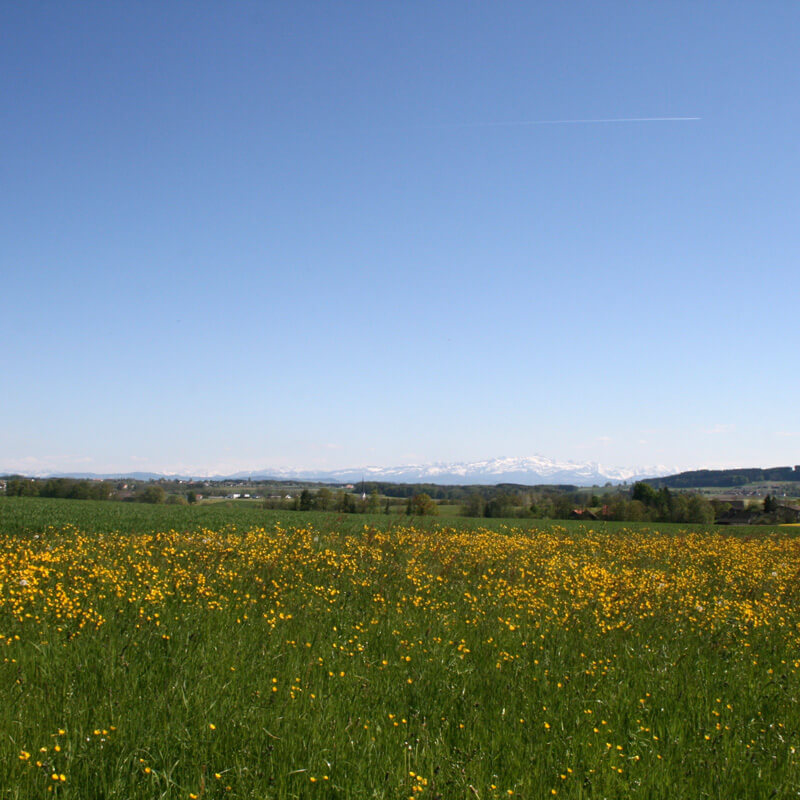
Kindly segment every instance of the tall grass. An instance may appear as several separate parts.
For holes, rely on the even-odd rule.
[[[113,533],[70,526],[5,534],[0,547],[0,798],[443,798],[720,798],[795,797],[798,791],[800,614],[797,609],[798,539],[554,528],[540,531],[363,526],[356,530],[285,524],[293,515],[276,524],[162,527]]]

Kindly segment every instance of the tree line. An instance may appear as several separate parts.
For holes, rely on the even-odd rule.
[[[430,484],[368,484],[370,491],[354,492],[351,486],[336,489],[325,487],[305,487],[298,494],[266,498],[262,503],[263,508],[305,511],[325,511],[350,514],[405,514],[411,516],[437,515],[440,502],[460,497],[460,513],[469,517],[506,518],[608,520],[638,522],[667,522],[709,524],[716,522],[744,522],[752,524],[794,521],[798,518],[798,510],[768,495],[763,502],[752,500],[747,508],[734,509],[730,503],[715,499],[709,500],[701,494],[653,486],[650,481],[641,481],[629,487],[582,489],[572,486],[548,486],[528,487],[515,484],[503,484],[495,486],[444,486],[432,494],[419,489]],[[181,491],[168,493],[159,480],[135,486],[107,481],[66,478],[35,479],[9,475],[5,482],[7,496],[94,500],[118,499],[129,502],[184,504],[197,502],[199,498],[191,485],[176,486]],[[379,492],[382,486],[393,488],[394,495]]]
[[[303,511],[332,511],[340,513],[364,513],[375,514],[382,513],[389,514],[398,512],[397,505],[391,497],[380,494],[374,487],[368,495],[364,491],[360,496],[344,489],[333,491],[326,486],[315,491],[304,488],[300,494],[292,498],[268,498],[263,503],[264,508],[279,509],[289,509]],[[438,507],[434,499],[425,492],[417,492],[407,496],[402,507],[406,514],[411,516],[438,515]]]
[[[475,489],[462,505],[462,514],[474,517],[506,517],[550,519],[581,518],[626,521],[680,522],[709,524],[715,522],[716,512],[714,505],[702,495],[671,491],[667,487],[657,490],[645,483],[636,483],[631,490],[606,491],[602,496],[578,491],[535,490],[526,492],[505,492],[488,497]]]
[[[743,468],[719,470],[697,470],[684,472],[674,475],[657,478],[647,479],[645,482],[657,489],[665,487],[670,488],[695,488],[706,487],[710,488],[737,487],[756,482],[800,482],[800,465],[792,467],[788,466],[768,468]]]
[[[54,478],[41,481],[20,477],[11,477],[6,482],[6,495],[11,496],[47,497],[51,498],[74,499],[108,500],[114,492],[114,484],[106,481],[94,481],[63,478]]]
[[[162,486],[152,483],[139,487],[136,492],[121,498],[117,497],[118,485],[112,481],[89,480],[66,478],[34,479],[17,476],[6,479],[6,495],[20,497],[36,497],[65,499],[106,501],[112,499],[121,499],[125,501],[157,504],[166,502],[179,504],[186,503],[187,499],[181,495],[168,495]]]

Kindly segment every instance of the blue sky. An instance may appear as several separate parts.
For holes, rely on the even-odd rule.
[[[331,468],[538,454],[617,465],[764,465],[800,463],[800,422],[797,315],[800,286],[800,74],[797,63],[800,4],[775,3],[79,3],[4,3],[0,8],[0,274],[2,357],[0,469],[226,471],[267,467]],[[494,123],[666,116],[700,117],[691,121],[532,125]]]

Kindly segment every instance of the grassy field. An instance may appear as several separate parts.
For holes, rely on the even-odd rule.
[[[483,522],[305,514],[236,507],[168,507],[8,498],[0,503],[0,798],[390,798],[789,798],[800,794],[800,647],[800,539],[771,528],[738,537],[671,526],[660,531],[614,525],[481,526]]]
[[[384,528],[408,523],[404,513],[363,515],[311,511],[305,512],[264,509],[260,503],[244,501],[216,501],[212,503],[195,505],[151,505],[139,503],[105,502],[36,498],[0,497],[0,531],[9,534],[42,533],[46,528],[75,525],[85,532],[102,533],[140,533],[145,531],[221,529],[229,525],[270,527],[278,523],[294,526],[312,525],[320,531],[355,532],[368,525]],[[549,528],[554,526],[571,531],[579,531],[586,525],[574,520],[558,521],[523,519],[477,519],[457,516],[459,506],[444,506],[441,516],[413,519],[416,526],[431,530],[444,525],[457,525],[462,531],[483,528],[499,531],[510,527]],[[670,523],[635,523],[598,521],[591,526],[597,531],[608,532],[631,529],[650,530],[657,528],[659,532],[679,534],[691,527],[692,531],[720,532],[721,527]],[[737,536],[762,535],[775,530],[762,526],[736,526],[725,531]]]

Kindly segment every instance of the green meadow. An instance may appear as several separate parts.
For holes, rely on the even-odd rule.
[[[70,798],[76,800],[176,798],[440,798],[790,798],[800,794],[800,612],[799,608],[800,540],[779,528],[736,532],[669,526],[498,521],[268,511],[245,505],[171,506],[0,497],[0,798]]]

